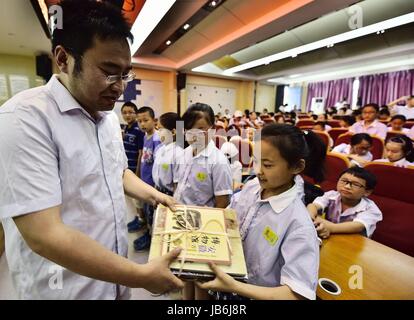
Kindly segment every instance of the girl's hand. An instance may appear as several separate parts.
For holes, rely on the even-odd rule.
[[[209,266],[214,273],[215,273],[216,277],[215,279],[207,282],[202,283],[197,281],[196,284],[199,288],[206,290],[218,291],[225,292],[233,292],[235,287],[237,283],[237,281],[230,276],[224,272],[216,265],[212,262],[209,262]]]

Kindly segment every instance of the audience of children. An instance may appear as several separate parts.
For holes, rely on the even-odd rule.
[[[356,121],[354,116],[350,115],[346,115],[342,117],[341,118],[339,121],[340,127],[343,128],[350,128]]]
[[[382,220],[382,214],[380,210],[374,202],[367,198],[373,191],[377,182],[375,176],[365,169],[358,167],[351,167],[343,172],[340,176],[337,185],[336,191],[328,191],[321,197],[316,198],[312,203],[307,206],[310,216],[314,222],[318,236],[324,239],[335,233],[362,233],[368,237],[372,236],[378,222]],[[325,217],[321,217],[323,212]]]
[[[368,162],[372,161],[373,157],[372,153],[370,151],[372,148],[373,141],[371,135],[364,133],[359,133],[351,136],[350,144],[343,143],[333,148],[332,152],[344,154],[350,159],[352,164],[362,167]]]
[[[380,159],[375,160],[375,162],[384,162],[393,164],[393,165],[401,167],[414,166],[414,156],[413,141],[409,140],[411,139],[405,135],[399,135],[392,137],[388,138],[385,143],[385,154],[386,158]]]

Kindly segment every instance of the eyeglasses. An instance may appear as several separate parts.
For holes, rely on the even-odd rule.
[[[122,112],[123,115],[136,115],[136,113],[134,112]]]
[[[128,74],[124,75],[109,75],[100,68],[98,67],[104,78],[107,85],[112,85],[122,80],[123,84],[128,83],[135,79],[136,75],[132,70]],[[89,63],[84,57],[85,56],[80,56],[83,62],[92,67],[96,67]]]
[[[352,188],[356,187],[355,188],[361,189],[366,187],[365,186],[357,182],[350,181],[345,179],[340,179],[339,181],[339,185],[340,184],[345,186],[349,184],[350,187]]]

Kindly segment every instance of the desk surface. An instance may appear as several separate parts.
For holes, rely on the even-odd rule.
[[[333,235],[328,239],[323,241],[320,252],[320,261],[319,278],[327,278],[333,280],[341,287],[342,293],[337,296],[331,295],[318,286],[317,293],[318,298],[325,300],[335,299],[342,300],[398,299],[414,299],[414,258],[397,251],[365,237],[358,235]],[[363,289],[351,289],[348,284],[350,279],[354,274],[349,272],[349,268],[353,265],[358,265],[362,267],[363,275]]]

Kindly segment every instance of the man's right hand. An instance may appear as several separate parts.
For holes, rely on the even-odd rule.
[[[161,294],[174,290],[181,289],[184,287],[184,283],[180,279],[173,275],[168,266],[177,258],[181,251],[181,249],[177,249],[151,261],[144,265],[146,277],[145,283],[141,286],[152,293]]]

